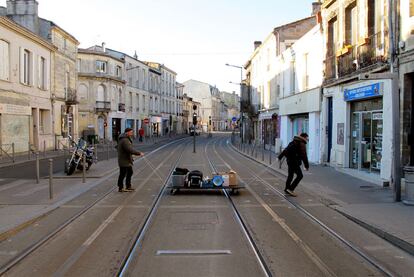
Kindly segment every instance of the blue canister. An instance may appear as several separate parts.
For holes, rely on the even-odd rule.
[[[222,177],[223,176],[217,175],[213,177],[212,181],[213,185],[217,187],[221,187],[223,185],[224,181]]]

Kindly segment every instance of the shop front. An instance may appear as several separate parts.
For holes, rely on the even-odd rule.
[[[380,176],[382,180],[390,180],[391,174],[393,144],[392,137],[392,121],[393,113],[391,105],[391,90],[390,83],[386,80],[379,80],[374,82],[363,82],[350,85],[343,88],[343,98],[347,107],[347,125],[342,124],[338,124],[336,132],[336,138],[337,144],[342,144],[346,146],[345,161],[344,165],[349,168],[370,173],[376,173]],[[333,115],[338,118],[341,115]]]

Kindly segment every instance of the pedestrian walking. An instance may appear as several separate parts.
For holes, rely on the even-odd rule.
[[[142,142],[143,140],[144,133],[144,129],[141,127],[138,132],[139,134],[139,141]]]
[[[132,155],[143,156],[145,153],[137,151],[133,148],[132,141],[133,133],[133,129],[129,128],[126,128],[124,133],[120,135],[117,147],[118,153],[118,163],[120,170],[118,181],[119,192],[130,192],[135,190],[132,188],[131,179],[133,172],[132,165],[133,167],[133,160]],[[125,189],[123,183],[126,176]]]
[[[309,164],[307,155],[306,150],[306,145],[309,137],[307,133],[302,133],[298,136],[295,136],[293,140],[289,144],[278,156],[279,162],[281,162],[282,158],[286,157],[288,168],[288,175],[284,191],[288,195],[296,197],[297,195],[294,191],[297,186],[303,177],[301,169],[302,161],[307,172],[309,169]],[[296,174],[295,180],[293,180],[294,174]]]

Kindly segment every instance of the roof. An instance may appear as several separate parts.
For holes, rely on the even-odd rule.
[[[65,36],[71,39],[77,44],[79,45],[80,43],[75,37],[62,28],[58,25],[56,24],[52,21],[45,19],[39,17],[39,19],[50,24],[52,28],[56,28],[57,29],[61,32],[64,33]]]

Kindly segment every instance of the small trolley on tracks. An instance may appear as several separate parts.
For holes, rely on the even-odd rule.
[[[176,168],[172,175],[172,182],[169,187],[171,194],[175,194],[181,190],[222,190],[224,189],[229,191],[233,194],[238,194],[240,189],[246,188],[244,187],[246,186],[238,184],[237,176],[236,172],[231,170],[227,172],[223,172],[213,173],[213,177],[211,179],[207,177],[203,179],[203,172],[196,170],[190,171],[184,168]]]

